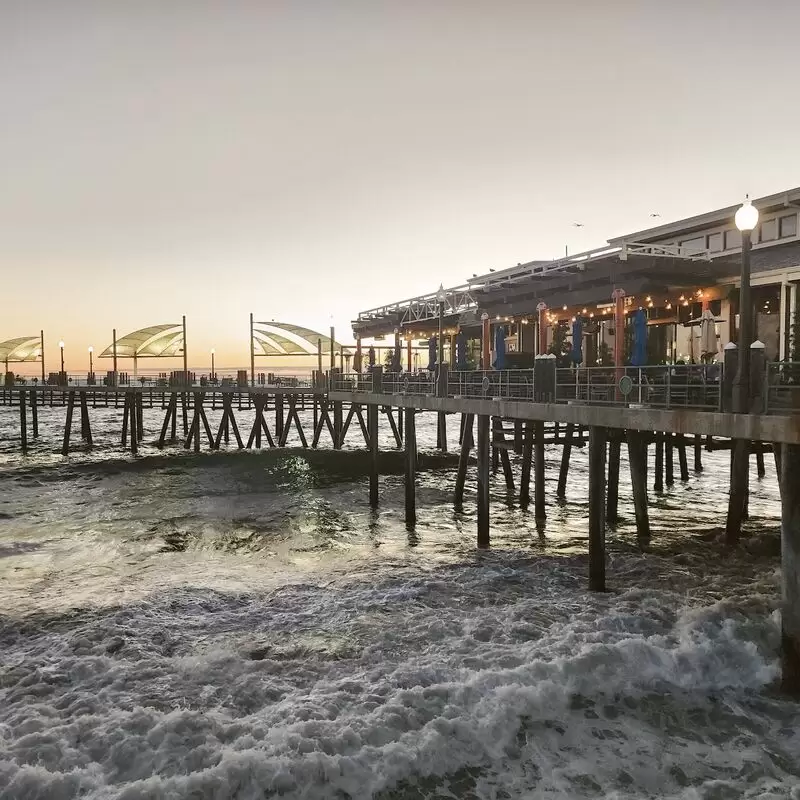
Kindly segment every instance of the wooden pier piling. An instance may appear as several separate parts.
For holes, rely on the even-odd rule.
[[[589,589],[595,591],[605,591],[605,485],[607,429],[591,425],[589,429],[589,478],[588,501],[589,523]]]
[[[23,454],[27,453],[28,448],[27,425],[26,398],[26,394],[24,390],[21,390],[19,394],[20,429],[21,446],[21,450]]]
[[[62,453],[64,456],[68,455],[74,408],[75,400],[75,392],[71,390],[68,394],[68,399],[65,426],[64,437],[62,449]]]
[[[659,492],[663,492],[664,488],[664,433],[655,433],[655,444],[654,485],[654,491]]]
[[[38,421],[38,398],[36,389],[32,389],[30,392],[30,400],[32,420],[32,431],[34,439],[38,438],[39,434]]]
[[[522,454],[522,464],[520,486],[520,508],[527,509],[530,503],[530,488],[534,454],[534,430],[533,423],[527,421],[524,428]]]
[[[795,695],[800,695],[800,445],[783,445],[781,460],[782,512],[781,518],[782,586],[782,605],[781,612],[782,634],[782,686],[784,690]]]
[[[570,423],[566,425],[563,443],[562,455],[557,488],[557,497],[563,499],[566,497],[566,489],[572,445],[574,433],[574,425]]]
[[[414,408],[405,408],[403,412],[405,419],[405,516],[406,527],[410,530],[414,528],[416,521],[415,488],[416,480],[416,431],[415,420],[416,412]]]
[[[490,518],[489,514],[490,494],[490,417],[486,415],[478,415],[477,424],[477,439],[476,443],[477,457],[477,522],[478,526],[477,539],[477,547],[488,547],[490,539]]]
[[[378,417],[379,409],[377,405],[372,404],[367,406],[368,428],[368,435],[370,455],[370,504],[373,508],[377,507],[379,499],[379,491],[378,487],[379,469],[378,425]]]
[[[536,520],[542,520],[546,518],[545,488],[545,459],[544,436],[544,424],[541,420],[533,422],[534,446],[534,515]]]
[[[608,470],[606,512],[606,522],[611,525],[616,525],[619,519],[618,509],[619,489],[619,480],[621,449],[621,431],[613,431],[608,434]]]
[[[463,505],[463,498],[470,453],[473,446],[474,415],[468,413],[463,416],[461,428],[461,446],[456,481],[454,502],[456,509],[461,509]]]
[[[630,473],[638,539],[643,545],[650,541],[650,532],[647,491],[647,443],[643,434],[639,431],[627,430],[626,435]]]

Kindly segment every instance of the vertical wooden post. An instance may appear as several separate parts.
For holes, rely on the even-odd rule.
[[[68,398],[64,438],[62,450],[63,455],[68,455],[69,449],[69,444],[72,425],[75,397],[74,391],[69,391]]]
[[[615,525],[619,520],[618,508],[620,460],[621,446],[621,431],[613,431],[608,437],[608,476],[607,487],[606,520],[608,524]]]
[[[566,495],[566,488],[572,445],[575,425],[569,422],[566,426],[564,438],[557,490],[557,497],[564,499]]]
[[[520,492],[520,508],[527,509],[530,503],[530,487],[532,467],[533,466],[534,432],[533,423],[530,421],[526,421],[524,427]]]
[[[589,491],[588,495],[589,517],[589,589],[595,591],[605,591],[605,477],[607,432],[605,428],[593,426],[589,428]]]
[[[137,426],[138,440],[141,442],[144,438],[144,429],[143,410],[144,406],[143,399],[143,393],[139,392],[135,396],[137,404]]]
[[[129,423],[130,425],[130,411],[127,393],[124,397],[123,413],[122,432],[121,442],[123,447],[127,446]]]
[[[93,447],[93,440],[89,418],[86,392],[80,392],[79,396],[80,398],[81,425],[83,437],[89,447]]]
[[[282,394],[274,394],[275,412],[275,437],[278,442],[282,441],[284,438],[284,429],[285,425],[284,416],[284,398]]]
[[[726,540],[728,544],[734,544],[738,542],[741,532],[742,523],[746,516],[747,499],[749,480],[749,440],[737,439],[732,441],[729,503],[726,522]],[[785,465],[784,463],[782,475],[786,475]],[[782,494],[786,493],[786,487],[782,486]]]
[[[665,482],[668,487],[674,484],[674,459],[673,434],[665,431],[664,436],[664,440],[666,468]]]
[[[343,418],[342,401],[334,401],[333,405],[334,417],[334,449],[341,449],[343,445],[342,437],[343,427]]]
[[[460,509],[463,504],[463,499],[469,456],[473,443],[474,414],[465,414],[463,418],[461,445],[455,489],[455,508]]]
[[[416,470],[416,445],[415,408],[404,408],[405,424],[405,520],[407,529],[411,529],[415,526],[416,520],[415,492]]]
[[[649,542],[650,536],[647,491],[647,445],[642,432],[629,430],[626,435],[633,499],[637,529],[637,536],[642,544]]]
[[[524,437],[523,432],[523,422],[520,420],[514,420],[514,443],[515,453],[519,455],[523,454],[523,449],[524,445],[523,440]]]
[[[437,446],[443,453],[447,453],[448,449],[446,425],[446,416],[444,412],[437,412]]]
[[[659,492],[663,492],[664,486],[664,434],[658,431],[655,435],[655,464],[654,469],[655,473],[654,484],[654,491]]]
[[[134,456],[138,453],[139,437],[138,411],[135,393],[129,391],[125,394],[129,395],[127,400],[130,410],[129,414],[130,424],[131,451]]]
[[[478,415],[477,428],[477,499],[478,507],[477,511],[478,529],[477,541],[478,547],[488,547],[490,539],[489,490],[490,437],[489,433],[490,425],[490,417],[486,415]]]
[[[27,453],[28,448],[27,433],[26,393],[24,389],[21,389],[19,393],[20,424],[21,444],[21,449],[23,454]]]
[[[38,438],[39,434],[38,425],[38,402],[36,389],[32,389],[30,393],[30,401],[32,417],[33,434],[33,438]]]
[[[181,395],[182,416],[183,422],[184,436],[188,438],[188,389],[184,389]]]
[[[695,434],[694,439],[694,472],[703,472],[702,455],[702,436],[699,434]]]
[[[678,452],[680,475],[680,480],[684,482],[689,480],[686,446],[686,440],[684,434],[675,434],[676,442],[676,448]]]
[[[766,473],[765,473],[764,450],[764,446],[762,442],[755,442],[757,474],[758,478],[764,478]]]
[[[535,476],[534,495],[535,519],[542,520],[546,518],[545,492],[545,458],[544,435],[544,421],[536,421],[533,423],[534,433],[534,441],[535,453],[534,462]]]
[[[784,690],[796,695],[800,694],[800,445],[783,445],[781,460],[782,512],[781,518],[782,590],[781,620],[782,624],[782,686]]]
[[[370,504],[373,508],[378,506],[378,473],[379,469],[378,426],[378,417],[379,409],[376,404],[372,403],[367,406],[369,436],[370,460]]]

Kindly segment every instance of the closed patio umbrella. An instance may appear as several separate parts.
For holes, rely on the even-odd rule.
[[[572,361],[575,365],[579,365],[583,361],[582,350],[582,340],[583,336],[582,331],[582,320],[580,317],[576,317],[572,327],[572,347],[570,355]]]
[[[496,328],[495,339],[495,360],[493,366],[498,370],[502,370],[506,368],[506,354],[505,331],[504,326],[501,325]]]
[[[640,309],[633,314],[633,342],[631,358],[631,364],[638,367],[645,366],[647,362],[647,319],[645,311]]]
[[[374,367],[376,364],[376,354],[374,346],[370,346],[368,353],[368,361],[369,367]]]
[[[436,336],[431,336],[428,342],[429,352],[429,359],[428,370],[432,372],[436,369],[438,342]]]
[[[715,322],[713,314],[709,309],[705,309],[702,314],[701,319],[700,342],[700,352],[702,357],[711,356],[716,357],[718,350]]]
[[[467,368],[466,353],[466,337],[464,331],[459,331],[456,342],[456,369],[459,371],[465,371]]]

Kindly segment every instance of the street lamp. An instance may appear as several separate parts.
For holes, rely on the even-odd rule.
[[[442,283],[437,293],[438,309],[438,345],[437,364],[441,365],[443,361],[443,324],[444,308],[447,296]]]
[[[60,351],[60,363],[62,381],[65,377],[64,360],[64,349],[65,345],[63,339],[58,344]]]
[[[757,224],[759,217],[758,211],[747,197],[735,215],[735,223],[742,235],[742,258],[740,280],[739,309],[738,366],[733,386],[733,411],[746,414],[749,410],[750,347],[752,336],[752,314],[750,294],[750,265],[751,233]]]
[[[211,380],[214,381],[215,379],[215,348],[212,348],[210,352],[211,352]]]
[[[88,346],[89,360],[89,376],[90,382],[93,378],[93,346]]]

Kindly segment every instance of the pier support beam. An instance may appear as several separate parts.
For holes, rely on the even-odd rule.
[[[38,438],[39,434],[38,425],[38,404],[37,393],[35,389],[32,389],[30,393],[30,401],[32,417],[33,439]]]
[[[75,400],[75,392],[70,390],[68,397],[66,417],[64,437],[62,451],[62,455],[68,455],[74,408]]]
[[[534,430],[532,422],[526,420],[524,431],[522,451],[522,466],[520,486],[520,508],[527,509],[530,503],[530,491],[531,475],[533,463],[534,439]]]
[[[80,395],[81,429],[83,438],[89,448],[93,446],[93,440],[90,421],[88,411],[87,397],[86,392],[81,391]]]
[[[370,460],[370,504],[374,509],[378,504],[379,494],[378,485],[379,459],[378,436],[378,417],[379,409],[377,405],[370,403],[367,407],[369,448],[371,457]]]
[[[466,477],[470,453],[473,446],[474,414],[465,414],[462,423],[461,447],[456,481],[454,502],[456,509],[461,509],[463,505],[463,500]]]
[[[682,434],[676,434],[676,447],[678,454],[679,461],[680,479],[684,483],[689,480],[689,476],[686,446],[686,437]]]
[[[401,411],[405,416],[405,517],[406,527],[410,530],[414,528],[416,521],[415,490],[416,476],[416,434],[415,419],[416,413],[414,408],[406,408]]]
[[[653,487],[655,492],[663,492],[664,486],[664,434],[660,432],[655,434],[655,463],[654,470],[655,474]]]
[[[534,515],[536,520],[542,520],[546,518],[545,490],[545,458],[544,435],[544,424],[541,420],[533,422],[534,440],[534,448],[535,452],[534,459],[534,476],[535,480],[534,491]]]
[[[784,690],[800,696],[800,445],[783,445],[781,461],[782,512],[781,521],[782,589],[782,686]]]
[[[694,439],[694,472],[703,472],[702,455],[702,436],[699,434],[695,434]]]
[[[616,525],[619,519],[618,509],[619,487],[619,480],[621,449],[621,431],[615,431],[609,435],[608,446],[608,476],[607,489],[606,520],[609,525]]]
[[[749,441],[740,439],[734,441],[731,456],[730,490],[726,526],[726,542],[732,545],[737,543],[740,537],[742,523],[747,513],[747,499],[749,479]],[[784,465],[783,475],[786,474]]]
[[[605,478],[607,430],[601,427],[591,426],[589,430],[589,483],[588,500],[589,522],[589,588],[593,591],[605,591]]]
[[[25,390],[20,390],[19,395],[20,426],[21,446],[21,450],[23,454],[27,453],[28,448],[27,425],[26,398],[26,394]]]
[[[478,506],[477,513],[478,530],[477,537],[478,547],[488,547],[490,539],[489,521],[490,475],[490,417],[486,415],[478,415],[477,426],[477,502]]]
[[[566,495],[566,487],[570,460],[574,431],[574,424],[568,423],[565,430],[561,461],[556,496],[561,499],[565,499]]]
[[[673,437],[673,433],[664,433],[664,443],[666,467],[665,470],[665,482],[667,486],[672,486],[674,483],[674,458]]]
[[[650,539],[650,532],[647,491],[647,444],[643,434],[638,431],[627,430],[626,435],[632,490],[637,530],[637,534],[640,544],[647,544]]]

